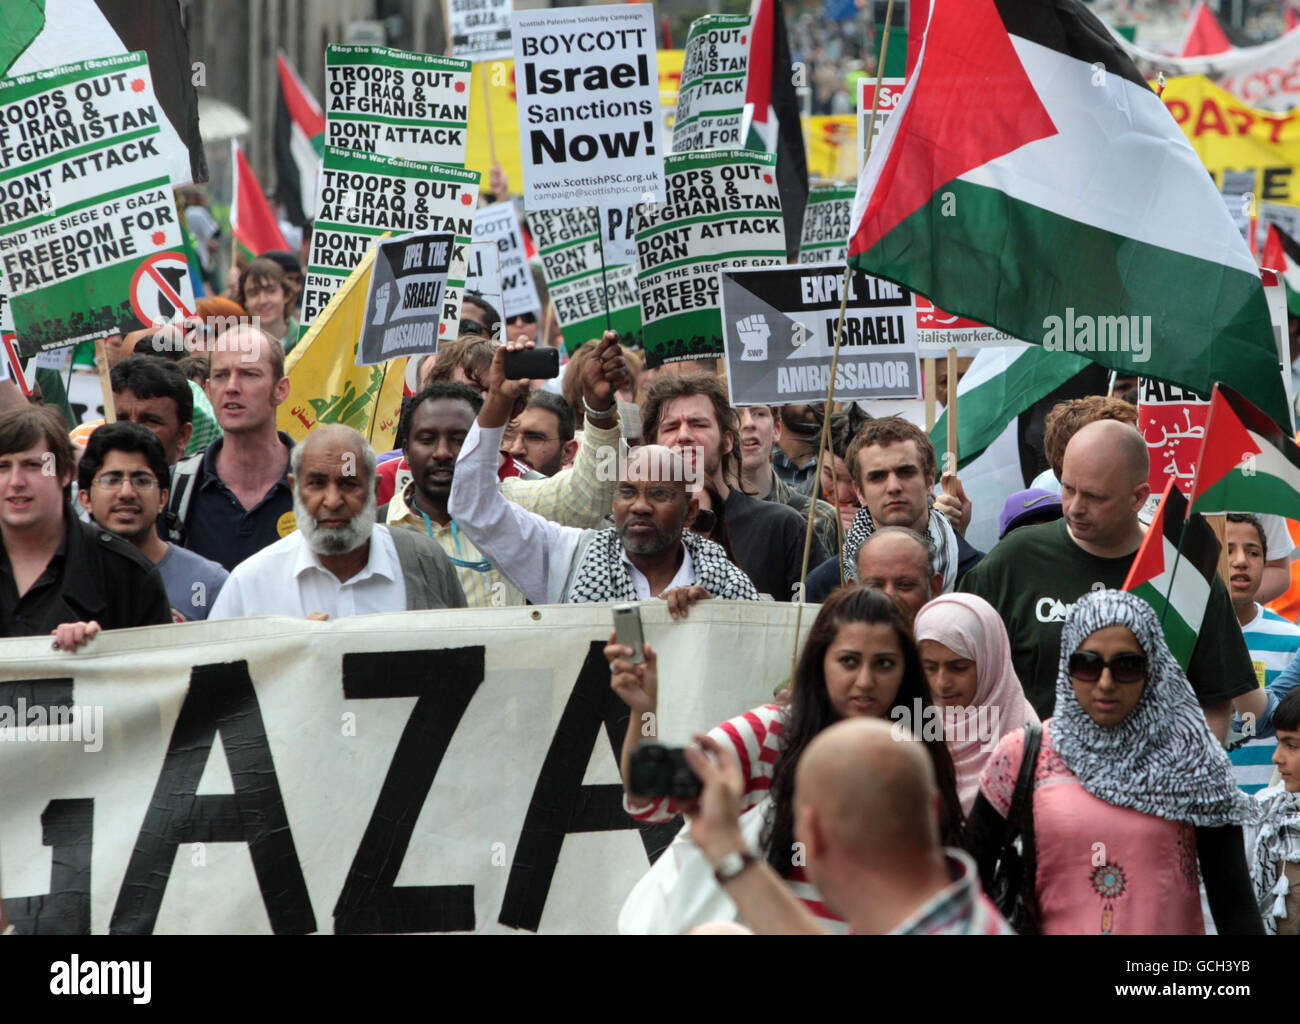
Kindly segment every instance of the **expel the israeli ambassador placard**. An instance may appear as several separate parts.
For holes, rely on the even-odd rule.
[[[723,327],[729,386],[733,405],[805,403],[824,400],[830,379],[832,356],[845,279],[844,264],[801,265],[776,268],[724,270],[720,273]],[[894,283],[855,272],[849,279],[849,297],[836,375],[836,399],[915,398],[921,393],[912,292]]]

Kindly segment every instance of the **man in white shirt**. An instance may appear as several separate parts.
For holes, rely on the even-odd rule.
[[[664,596],[674,617],[680,617],[691,602],[708,597],[731,600],[759,599],[750,580],[715,543],[683,529],[698,504],[687,487],[692,478],[680,453],[655,444],[634,449],[619,462],[613,505],[614,528],[596,531],[561,526],[502,497],[497,480],[497,452],[516,397],[529,383],[504,378],[505,351],[532,347],[532,342],[512,342],[498,350],[488,372],[489,392],[460,451],[447,508],[451,515],[482,554],[534,604],[640,600]]]
[[[284,615],[317,619],[406,610],[465,606],[465,597],[449,558],[436,543],[409,530],[396,539],[386,526],[376,525],[375,453],[358,431],[335,424],[317,428],[291,452],[290,476],[297,530],[235,566],[208,618],[214,619],[264,615]]]

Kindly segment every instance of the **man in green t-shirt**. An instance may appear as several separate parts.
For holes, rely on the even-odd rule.
[[[1016,671],[1028,699],[1042,718],[1050,716],[1054,707],[1062,625],[1075,600],[1091,590],[1121,588],[1145,533],[1137,515],[1149,495],[1147,446],[1134,427],[1112,420],[1093,422],[1079,430],[1067,445],[1062,472],[1063,520],[1014,530],[965,576],[959,589],[981,596],[1000,612],[1008,631]],[[1222,740],[1227,734],[1233,698],[1251,692],[1256,685],[1252,664],[1226,588],[1216,576],[1194,654],[1187,674],[1215,734]]]

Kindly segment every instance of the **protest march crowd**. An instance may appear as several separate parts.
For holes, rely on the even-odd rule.
[[[612,624],[604,654],[627,720],[619,756],[626,815],[641,824],[687,821],[627,900],[624,931],[903,934],[1300,934],[1300,545],[1300,470],[1292,420],[1276,427],[1272,391],[1199,392],[1211,424],[1176,436],[1258,444],[1260,472],[1227,467],[1247,484],[1270,473],[1278,489],[1227,508],[1192,491],[1191,524],[1210,512],[1224,553],[1202,574],[1174,526],[1178,481],[1167,492],[1140,416],[1145,377],[1166,380],[1159,348],[1147,366],[1079,363],[1001,418],[1018,450],[1017,480],[972,500],[980,459],[955,459],[936,431],[851,393],[784,404],[740,392],[731,310],[720,315],[715,265],[707,327],[684,316],[643,334],[610,323],[605,240],[595,238],[565,276],[545,270],[544,213],[528,201],[551,149],[519,136],[525,184],[494,165],[487,188],[457,201],[494,212],[537,254],[524,266],[538,305],[467,282],[464,265],[402,282],[422,249],[386,265],[399,299],[456,332],[394,364],[407,383],[396,416],[381,430],[378,391],[358,398],[359,418],[321,414],[333,393],[298,394],[295,372],[349,293],[313,298],[324,220],[294,216],[282,190],[264,217],[284,246],[239,250],[223,289],[212,257],[222,229],[194,184],[168,192],[162,211],[201,255],[170,316],[140,324],[138,295],[98,293],[95,309],[20,302],[40,289],[13,287],[16,339],[23,355],[94,339],[105,417],[72,424],[45,368],[25,379],[17,354],[0,393],[0,637],[51,637],[50,662],[93,657],[101,631],[177,625],[267,615],[328,622],[376,613],[597,603],[621,610],[663,600],[677,630],[706,602],[795,602],[811,626],[785,679],[722,722],[688,722],[696,741],[682,750],[657,746],[660,689],[707,686],[707,670],[661,681],[655,644]],[[930,365],[899,399],[931,395],[954,418],[988,354]],[[785,242],[747,239],[705,255],[775,268],[802,261],[784,189]],[[856,39],[823,39],[811,14],[797,21],[798,47],[832,62],[871,54]],[[669,216],[660,197],[637,234],[636,258],[650,274],[644,231],[683,231],[721,218]],[[607,301],[594,317],[564,310],[576,267]],[[789,351],[745,321],[744,362],[779,361]],[[1300,303],[1273,376],[1300,380]],[[636,77],[638,43],[600,58],[621,62],[610,78]],[[368,301],[340,355],[349,366],[373,315]],[[865,170],[851,224],[866,233],[874,202],[866,184]],[[856,260],[874,244],[846,237],[839,237],[857,271],[897,269]],[[832,314],[820,341],[831,381],[838,356]],[[318,413],[303,435],[284,428],[289,406]],[[997,523],[989,542],[968,540],[979,512]],[[380,274],[384,249],[339,273]],[[1236,435],[1214,432],[1222,409],[1237,410]],[[1182,591],[1162,573],[1160,556],[1182,566]],[[940,18],[955,7],[937,0],[932,33],[941,60]],[[469,242],[457,224],[427,237]],[[1214,236],[1218,214],[1188,215]],[[343,165],[329,147],[323,173]]]

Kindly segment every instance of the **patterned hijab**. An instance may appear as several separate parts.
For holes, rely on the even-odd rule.
[[[969,814],[979,790],[980,779],[1002,736],[1016,731],[1039,718],[1025,697],[1015,671],[1006,629],[996,610],[980,596],[965,594],[941,595],[925,605],[915,616],[916,641],[933,640],[975,663],[977,679],[975,696],[968,707],[945,709],[944,736],[956,770],[958,794],[964,811]]]
[[[1259,819],[1258,805],[1235,784],[1228,756],[1210,730],[1190,683],[1170,652],[1154,610],[1139,597],[1112,589],[1087,593],[1074,604],[1063,627],[1057,685],[1056,712],[1051,725],[1053,743],[1067,767],[1089,793],[1105,802],[1169,820],[1211,827],[1238,825]],[[1148,659],[1148,677],[1136,707],[1116,726],[1108,728],[1096,724],[1076,698],[1067,667],[1069,658],[1093,632],[1118,624],[1131,630]]]

